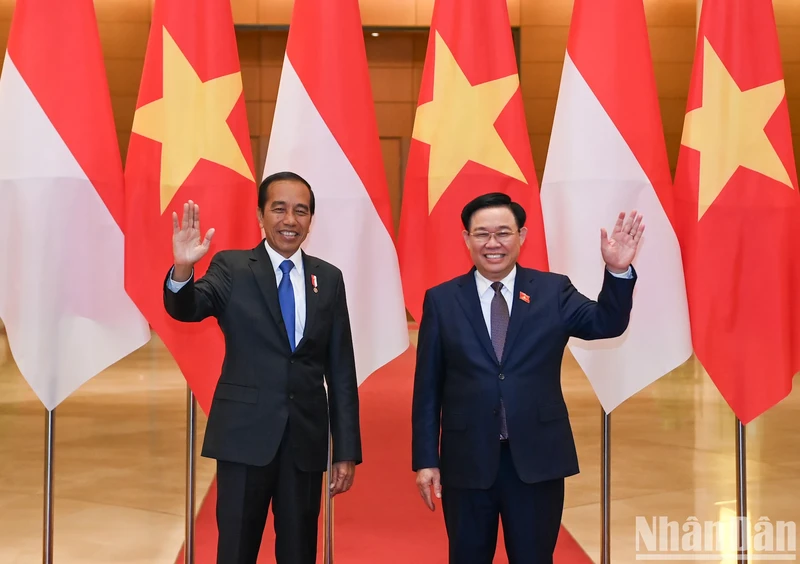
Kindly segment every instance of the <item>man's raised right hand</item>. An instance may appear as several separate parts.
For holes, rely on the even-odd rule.
[[[173,222],[173,235],[172,239],[173,247],[174,264],[175,268],[172,277],[176,281],[181,282],[189,279],[192,274],[193,266],[208,252],[214,232],[214,228],[209,229],[202,241],[200,227],[200,211],[198,205],[190,200],[184,204],[182,221],[179,226],[177,213],[173,212],[172,216]]]
[[[426,468],[417,471],[416,483],[420,493],[426,505],[431,511],[435,510],[431,492],[431,488],[433,488],[433,494],[437,499],[441,499],[441,493],[442,489],[441,485],[440,472],[439,468]]]

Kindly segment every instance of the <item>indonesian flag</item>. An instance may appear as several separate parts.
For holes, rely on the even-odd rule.
[[[182,324],[169,317],[163,306],[164,283],[172,262],[172,211],[182,217],[184,203],[191,199],[200,206],[202,236],[213,226],[215,232],[210,251],[195,267],[195,280],[203,275],[214,253],[229,248],[253,248],[261,238],[256,218],[257,196],[238,54],[230,3],[226,0],[156,0],[126,165],[126,288],[174,357],[202,409],[208,413],[224,355],[223,337],[213,317],[198,324]]]
[[[780,53],[773,8],[771,0],[704,0],[676,177],[677,226],[681,242],[696,355],[740,421],[748,423],[787,396],[791,391],[793,375],[800,371],[800,202]]]
[[[397,258],[392,232],[391,209],[373,105],[363,34],[357,0],[295,0],[270,139],[263,176],[282,171],[293,171],[308,181],[315,193],[316,210],[304,250],[341,268],[345,282],[359,385],[373,372],[408,349],[409,339]]]
[[[17,0],[0,83],[0,316],[6,325],[11,351],[22,374],[47,409],[52,410],[89,379],[149,341],[148,324],[125,291],[123,278],[124,238],[122,227],[123,189],[122,167],[92,0]]]
[[[506,0],[435,0],[429,40],[406,172],[398,247],[407,308],[417,321],[421,319],[423,298],[427,289],[468,271],[473,266],[462,236],[461,212],[464,205],[477,196],[491,192],[504,192],[525,208],[529,233],[518,260],[523,266],[547,270],[548,265],[537,182],[529,141]]]
[[[646,228],[634,262],[638,277],[628,331],[618,338],[598,341],[569,340],[569,348],[589,380],[605,411],[610,413],[615,407],[688,359],[692,352],[686,292],[679,246],[672,221],[672,184],[663,134],[642,0],[576,0],[574,8],[552,134],[542,184],[542,203],[551,270],[568,275],[578,290],[590,297],[597,297],[602,286],[604,269],[599,236],[602,227],[610,232],[621,211],[642,213]]]

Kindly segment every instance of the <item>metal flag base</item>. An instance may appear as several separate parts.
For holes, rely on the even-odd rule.
[[[748,531],[746,473],[746,457],[745,455],[746,431],[745,427],[740,420],[736,417],[736,449],[737,453],[736,470],[736,480],[737,496],[736,505],[738,542],[737,543],[737,562],[748,562]]]
[[[195,516],[195,492],[196,488],[195,479],[195,454],[196,412],[197,404],[195,396],[187,384],[187,418],[186,471],[185,539],[184,550],[184,564],[194,564]]]
[[[54,440],[55,410],[47,410],[46,415],[45,456],[44,481],[43,550],[43,563],[48,564],[52,564],[53,560],[53,482]]]
[[[601,564],[610,564],[610,467],[610,415],[601,408],[602,414],[602,422],[601,449],[602,453],[601,468],[601,519],[602,523],[601,528],[602,539],[601,560]]]

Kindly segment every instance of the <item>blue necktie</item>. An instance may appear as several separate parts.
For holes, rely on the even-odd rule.
[[[283,261],[279,267],[283,274],[278,289],[278,296],[281,310],[292,351],[295,351],[295,302],[293,288],[290,278],[289,273],[294,266],[293,262],[287,259]]]

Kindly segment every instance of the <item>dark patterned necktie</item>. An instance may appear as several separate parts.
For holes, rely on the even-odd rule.
[[[501,282],[494,282],[491,286],[495,293],[491,303],[491,314],[490,318],[491,334],[491,340],[499,363],[502,362],[503,353],[509,321],[509,315],[508,306],[504,298],[501,293],[503,286]],[[501,395],[500,402],[501,432],[500,437],[503,440],[508,439],[507,420],[503,400]]]

